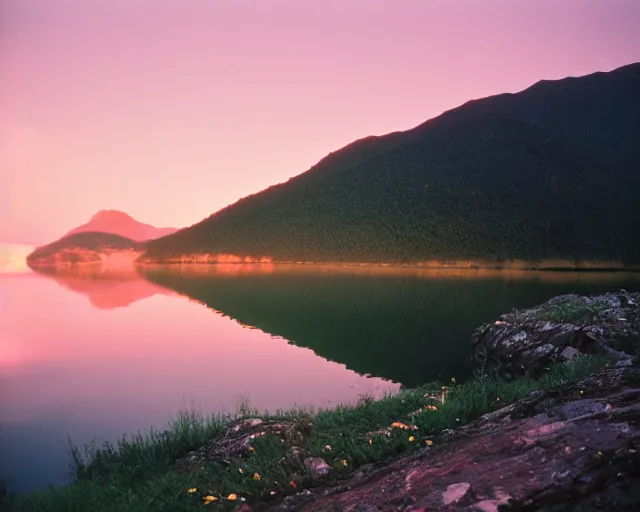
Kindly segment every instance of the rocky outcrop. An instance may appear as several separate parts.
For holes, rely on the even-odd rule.
[[[444,433],[440,441],[412,456],[403,458],[389,465],[361,469],[339,485],[308,489],[281,502],[252,510],[320,512],[324,511],[365,512],[407,511],[411,512],[442,511],[495,512],[499,510],[618,511],[640,510],[640,368],[633,366],[625,368],[612,368],[576,384],[544,392],[536,392],[527,398],[482,417],[465,427]]]
[[[552,363],[573,358],[580,353],[609,355],[625,362],[640,354],[640,293],[619,292],[590,297],[575,295],[560,296],[531,309],[516,311],[503,315],[496,322],[480,326],[472,335],[475,357],[481,368],[485,370],[496,369],[503,374],[512,375],[525,374],[536,378]]]
[[[196,451],[189,452],[186,456],[177,461],[176,467],[179,471],[190,473],[202,471],[204,460],[227,461],[252,451],[252,442],[255,438],[267,435],[277,435],[287,447],[287,458],[291,461],[296,462],[301,468],[305,467],[320,476],[328,473],[328,467],[322,459],[312,457],[302,458],[305,439],[312,425],[310,420],[306,421],[291,421],[265,420],[258,418],[246,418],[237,421],[228,427],[224,435],[211,441]]]

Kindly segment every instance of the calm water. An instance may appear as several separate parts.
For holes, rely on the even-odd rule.
[[[183,408],[233,412],[243,400],[262,410],[297,405],[324,407],[357,400],[361,394],[380,395],[435,379],[463,378],[471,373],[469,334],[477,325],[513,308],[529,306],[561,293],[576,292],[592,293],[621,288],[640,290],[640,275],[602,274],[449,272],[333,267],[256,267],[230,266],[145,269],[143,276],[39,275],[14,266],[0,274],[0,475],[11,489],[20,492],[69,481],[68,437],[76,444],[115,439],[123,433],[166,427],[168,420]]]

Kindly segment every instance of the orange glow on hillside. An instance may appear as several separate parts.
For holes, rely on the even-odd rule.
[[[547,270],[521,270],[486,268],[456,267],[445,268],[431,267],[360,264],[304,264],[288,263],[252,264],[234,263],[220,264],[190,263],[192,264],[170,265],[146,264],[141,266],[142,273],[146,269],[152,270],[156,269],[188,275],[237,275],[266,273],[351,275],[392,276],[408,276],[426,279],[468,279],[473,280],[494,278],[520,280],[533,280],[552,283],[571,283],[576,281],[576,274],[569,272],[562,272]],[[640,274],[633,272],[621,272],[611,273],[583,271],[579,275],[591,282],[610,282],[615,279],[624,282],[635,277],[640,278]]]

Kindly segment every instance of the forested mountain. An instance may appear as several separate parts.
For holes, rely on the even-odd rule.
[[[408,131],[360,140],[330,155],[303,174],[244,199],[177,233],[143,244],[147,251],[140,261],[164,262],[193,259],[198,254],[230,254],[251,258],[269,257],[276,261],[371,262],[410,263],[439,260],[507,261],[511,260],[616,261],[628,265],[640,263],[640,239],[635,235],[640,217],[640,64],[633,64],[610,72],[538,83],[524,91],[472,101]]]
[[[31,268],[46,267],[55,267],[59,265],[71,265],[81,263],[90,263],[102,261],[101,255],[115,251],[124,251],[133,250],[136,245],[135,241],[115,234],[96,232],[83,232],[66,236],[50,244],[36,248],[32,253],[27,256],[27,263]]]

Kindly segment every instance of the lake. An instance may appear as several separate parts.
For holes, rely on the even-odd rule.
[[[76,444],[116,440],[121,434],[166,427],[170,419],[186,408],[204,412],[235,412],[242,402],[268,411],[297,405],[316,408],[356,402],[361,395],[379,396],[429,381],[468,378],[473,372],[469,340],[472,329],[512,309],[531,306],[561,293],[594,293],[617,289],[640,290],[640,274],[426,270],[373,267],[230,265],[143,268],[139,274],[36,274],[14,263],[0,270],[0,475],[12,491],[27,492],[49,484],[60,485],[69,481],[69,440]]]

